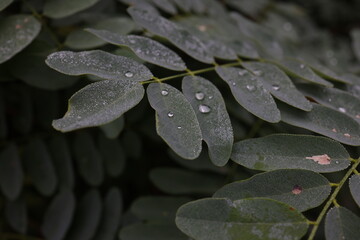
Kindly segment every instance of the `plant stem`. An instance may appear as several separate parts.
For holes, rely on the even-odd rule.
[[[317,218],[310,234],[308,238],[308,240],[313,240],[316,234],[318,227],[328,210],[332,203],[336,202],[336,198],[339,192],[347,180],[350,176],[356,169],[360,163],[360,158],[356,160],[352,166],[347,172],[341,180],[339,184],[334,190],[330,197],[326,203],[324,207]]]
[[[191,75],[193,76],[199,74],[207,72],[214,71],[216,67],[220,66],[221,67],[225,67],[240,66],[241,64],[241,62],[237,61],[238,62],[233,62],[221,65],[216,64],[215,63],[213,67],[206,68],[193,71],[192,71],[188,69],[186,71],[188,72],[184,73],[178,74],[167,77],[155,79],[154,80],[142,81],[141,84],[153,83],[161,81],[159,82],[161,82],[173,79]]]

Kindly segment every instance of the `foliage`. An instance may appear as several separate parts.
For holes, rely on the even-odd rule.
[[[360,143],[360,30],[355,28],[345,36],[332,34],[325,28],[319,28],[300,6],[275,0],[168,0],[81,0],[77,1],[59,0],[8,0],[0,2],[0,181],[1,239],[44,239],[51,240],[72,239],[171,240],[320,239],[357,239],[359,235],[360,177],[358,170]]]

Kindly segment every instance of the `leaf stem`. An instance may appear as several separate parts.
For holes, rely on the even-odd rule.
[[[352,166],[347,172],[339,183],[337,187],[336,187],[320,213],[317,219],[316,220],[311,232],[308,238],[308,240],[313,240],[315,236],[318,229],[319,225],[324,217],[327,211],[330,207],[332,203],[334,203],[336,207],[337,205],[336,198],[339,192],[347,180],[350,176],[356,169],[360,163],[360,158],[356,160]]]
[[[141,84],[153,83],[157,82],[161,82],[171,80],[173,79],[191,75],[194,76],[203,73],[207,72],[214,71],[216,67],[220,66],[223,67],[227,67],[240,66],[241,64],[241,62],[237,61],[238,62],[233,62],[220,65],[216,64],[212,67],[192,71],[188,69],[186,71],[188,72],[184,73],[178,74],[167,77],[161,78],[156,79],[158,80],[152,80],[142,81]]]

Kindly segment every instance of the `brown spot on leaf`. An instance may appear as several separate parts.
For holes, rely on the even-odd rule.
[[[322,154],[324,155],[317,155],[310,157],[306,157],[306,159],[309,159],[314,161],[321,165],[326,165],[330,164],[331,158],[326,154]]]
[[[355,117],[359,119],[360,118],[360,114],[357,114]]]
[[[345,137],[349,137],[350,139],[351,135],[349,133],[345,133],[344,135]]]
[[[27,18],[26,18],[24,19],[24,23],[26,23],[30,20]]]
[[[15,28],[18,29],[20,29],[22,26],[20,24],[16,24]]]
[[[205,32],[207,30],[207,26],[205,25],[199,25],[196,27],[200,30],[198,31]]]
[[[300,194],[302,191],[303,190],[301,186],[297,185],[294,185],[293,190],[292,188],[292,193],[296,195]]]

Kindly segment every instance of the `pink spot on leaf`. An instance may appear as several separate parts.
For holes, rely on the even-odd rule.
[[[292,190],[292,193],[296,195],[300,194],[302,191],[303,190],[301,186],[297,185],[295,185]]]
[[[321,165],[326,165],[330,164],[330,157],[326,154],[322,154],[324,155],[317,155],[310,157],[306,157],[306,159],[309,159],[314,161]]]
[[[345,133],[344,135],[345,137],[349,137],[350,139],[351,135],[349,133]]]
[[[332,132],[338,133],[337,132],[337,131],[334,127],[332,130]]]
[[[20,24],[16,24],[15,28],[18,29],[20,29],[22,26]]]

